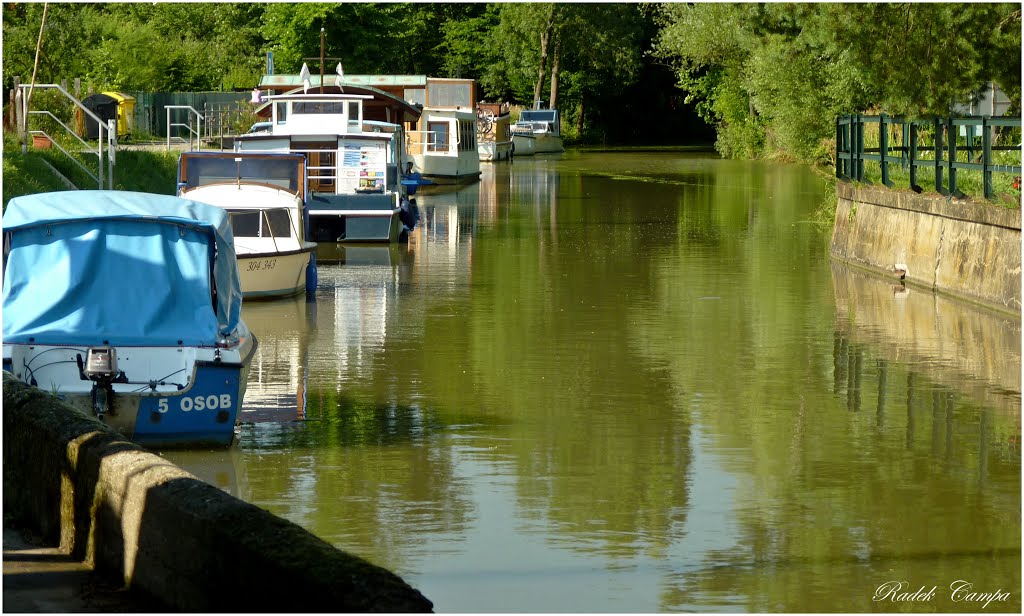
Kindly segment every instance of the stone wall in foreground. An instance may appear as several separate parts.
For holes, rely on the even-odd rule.
[[[839,181],[837,185],[838,204],[831,246],[832,255],[852,264],[896,275],[896,268],[906,269],[905,280],[910,285],[923,286],[1009,314],[1021,315],[1021,210],[898,191],[876,186],[859,186]]]
[[[124,578],[125,585],[175,610],[200,612],[431,612],[433,603],[393,573],[337,549],[294,524],[236,498],[200,480],[158,456],[127,441],[104,424],[60,402],[50,394],[19,382],[5,371],[3,385],[3,503],[5,520],[33,529],[97,568]]]

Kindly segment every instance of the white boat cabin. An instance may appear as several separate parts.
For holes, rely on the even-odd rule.
[[[282,152],[302,153],[307,157],[309,186],[313,192],[343,195],[371,194],[398,195],[400,169],[404,159],[404,129],[400,123],[365,120],[363,110],[364,102],[374,97],[369,95],[349,94],[289,94],[268,97],[271,108],[270,131],[239,136],[235,143],[236,151]]]
[[[478,179],[480,172],[479,159],[477,147],[476,115],[472,110],[461,108],[448,109],[432,108],[425,108],[419,120],[420,130],[409,130],[406,152],[422,175],[435,180],[464,181]]]

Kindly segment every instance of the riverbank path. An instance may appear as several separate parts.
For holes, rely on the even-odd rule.
[[[100,576],[89,566],[56,547],[49,547],[29,532],[10,528],[5,524],[3,529],[2,606],[4,613],[140,613],[165,611]]]

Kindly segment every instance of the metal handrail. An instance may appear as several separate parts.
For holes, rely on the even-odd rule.
[[[98,188],[103,190],[103,142],[109,140],[107,161],[108,173],[108,185],[113,188],[113,168],[114,164],[113,149],[116,145],[116,141],[112,139],[107,123],[59,84],[19,84],[18,88],[24,91],[36,88],[43,89],[56,89],[61,93],[86,115],[94,120],[98,126],[98,138],[96,152],[98,163],[98,172],[96,177],[89,172],[86,173],[98,181]],[[25,124],[24,129],[26,135],[36,133],[28,130],[28,118],[30,114],[39,113],[46,113],[55,119],[67,130],[82,142],[90,153],[93,153],[92,148],[73,131],[51,113],[47,112],[30,112],[28,106],[28,96],[22,93],[22,104]],[[82,164],[59,145],[59,149],[80,165]],[[27,141],[23,146],[23,153],[27,152]],[[57,144],[53,139],[46,135],[52,143]],[[103,139],[107,131],[107,139]]]
[[[191,139],[193,134],[196,136],[197,144],[197,150],[201,150],[201,135],[203,116],[197,110],[190,106],[186,105],[165,105],[167,124],[166,147],[170,151],[171,126],[187,128],[190,134],[189,141],[189,147],[191,148],[192,143]],[[171,123],[171,109],[189,109],[188,124],[176,123]],[[191,122],[193,114],[197,117],[196,128],[194,131]]]
[[[102,160],[98,159],[98,169],[97,174],[93,174],[85,165],[69,152],[48,134],[44,131],[40,130],[29,130],[30,135],[40,134],[44,136],[73,162],[77,165],[90,177],[98,182],[98,188],[102,190]],[[47,115],[52,118],[79,141],[92,155],[93,153],[89,144],[78,135],[69,127],[52,113],[44,110],[38,111],[30,111],[29,114],[34,114]]]
[[[897,164],[909,170],[911,190],[920,191],[917,181],[919,168],[930,168],[934,173],[936,191],[945,196],[963,196],[957,185],[957,170],[976,170],[982,172],[984,197],[990,200],[994,195],[992,179],[994,173],[1010,173],[1021,174],[1021,165],[1001,165],[993,162],[992,155],[994,151],[1020,151],[1020,145],[998,146],[993,144],[993,131],[995,127],[1021,128],[1021,119],[985,116],[937,118],[922,120],[907,120],[882,114],[874,116],[856,114],[838,117],[836,123],[836,178],[864,181],[864,160],[880,163],[883,184],[892,188],[890,165]],[[878,124],[879,144],[877,148],[865,148],[864,127],[871,124]],[[966,131],[962,148],[954,131],[959,127],[981,127],[980,137],[973,135],[973,131]],[[921,129],[933,132],[932,147],[918,147]],[[901,138],[900,145],[890,144],[890,128],[898,128]],[[956,160],[960,149],[967,149],[969,161],[964,162]],[[971,162],[980,152],[982,162]]]

